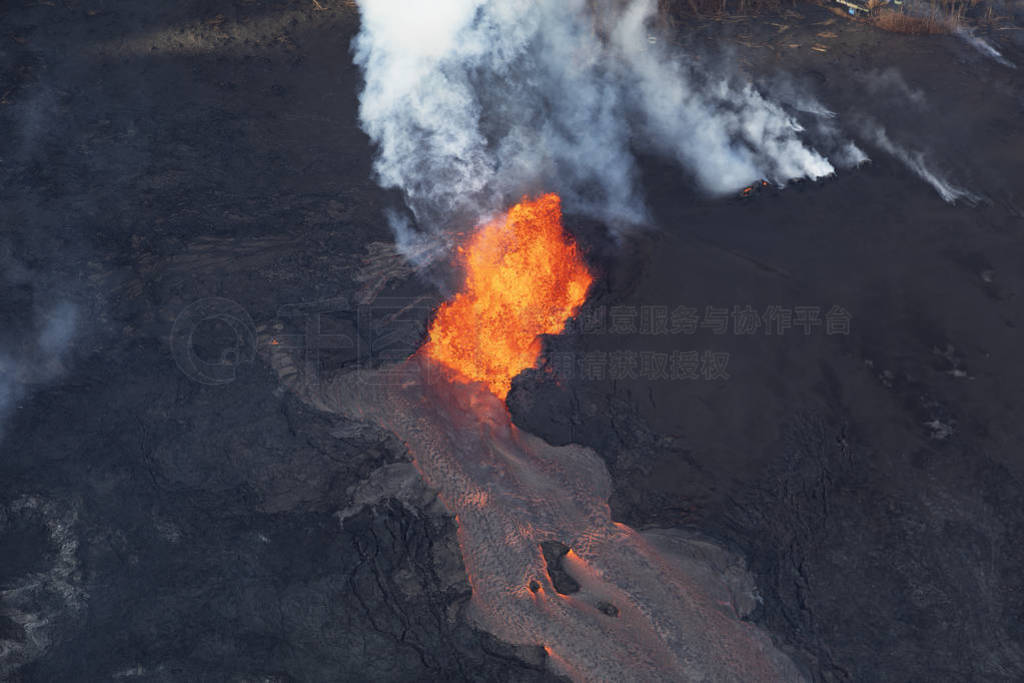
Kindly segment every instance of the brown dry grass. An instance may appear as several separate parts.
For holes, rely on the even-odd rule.
[[[871,21],[877,27],[890,32],[911,35],[931,35],[949,33],[957,27],[957,16],[936,10],[925,16],[915,16],[902,11],[885,9],[872,16]]]

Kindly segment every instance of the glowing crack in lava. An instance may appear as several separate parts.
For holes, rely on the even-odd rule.
[[[572,317],[583,303],[593,279],[576,246],[562,228],[560,198],[554,194],[546,194],[534,200],[524,199],[509,210],[506,216],[482,226],[460,250],[465,276],[463,289],[439,309],[429,331],[429,339],[422,349],[423,353],[455,372],[459,379],[485,383],[493,394],[504,399],[510,388],[512,378],[527,368],[534,367],[541,353],[540,335],[561,333],[568,318]]]

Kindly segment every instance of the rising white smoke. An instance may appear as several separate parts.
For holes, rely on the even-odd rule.
[[[359,0],[363,25],[354,45],[355,59],[366,75],[360,113],[362,125],[378,147],[376,169],[382,186],[401,189],[421,231],[436,232],[454,222],[476,219],[540,188],[561,193],[568,211],[589,214],[617,226],[645,221],[645,206],[638,188],[634,149],[650,149],[677,160],[708,194],[730,193],[762,177],[780,184],[799,178],[818,178],[834,173],[833,163],[802,140],[802,126],[780,105],[768,100],[752,85],[700,69],[655,36],[655,0],[441,0],[424,4],[397,0]],[[413,240],[414,232],[396,229],[403,244]]]

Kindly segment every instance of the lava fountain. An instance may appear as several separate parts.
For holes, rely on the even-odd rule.
[[[567,321],[583,303],[593,279],[576,246],[566,235],[562,227],[560,198],[554,194],[546,194],[534,200],[524,199],[509,210],[506,216],[482,226],[459,251],[465,273],[463,289],[439,309],[429,331],[429,339],[422,349],[422,353],[453,371],[457,380],[483,383],[498,397],[504,399],[509,391],[512,378],[525,369],[535,366],[541,352],[540,335],[561,333]]]
[[[739,617],[737,588],[703,560],[711,544],[696,552],[667,551],[651,537],[612,521],[608,504],[612,484],[605,465],[593,450],[573,444],[556,448],[514,426],[504,403],[513,375],[536,364],[540,351],[539,335],[558,333],[583,302],[592,279],[577,248],[562,230],[559,199],[553,194],[517,204],[504,218],[483,225],[459,252],[466,279],[460,292],[438,310],[425,345],[401,367],[401,381],[389,381],[389,369],[336,375],[322,382],[304,382],[290,359],[272,355],[281,378],[316,407],[380,425],[403,441],[420,474],[455,518],[459,543],[472,592],[468,613],[477,625],[508,643],[543,646],[553,671],[585,681],[789,681],[803,678],[790,660],[774,647],[767,635]],[[554,540],[571,548],[561,566],[580,587],[570,595],[557,592],[540,544]]]

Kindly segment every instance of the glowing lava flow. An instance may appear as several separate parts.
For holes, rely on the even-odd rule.
[[[554,194],[546,194],[534,200],[526,199],[512,207],[504,218],[483,225],[460,251],[465,271],[463,289],[450,301],[441,306],[429,330],[429,339],[422,349],[424,354],[452,370],[461,380],[485,383],[493,394],[504,399],[510,388],[512,378],[527,368],[534,367],[541,352],[540,335],[560,333],[584,301],[593,279],[576,246],[564,232],[561,221],[560,198]]]
[[[503,401],[513,376],[536,363],[540,350],[538,335],[557,333],[582,302],[593,279],[561,227],[558,197],[547,195],[512,208],[504,220],[484,225],[462,250],[466,276],[463,290],[439,310],[425,347],[400,366],[308,378],[280,346],[272,346],[272,362],[282,380],[315,407],[379,425],[405,444],[417,470],[456,520],[458,541],[473,595],[466,613],[478,627],[511,644],[543,646],[552,672],[580,681],[705,681],[766,682],[803,680],[800,672],[758,627],[741,619],[740,603],[754,604],[753,583],[734,582],[724,567],[711,562],[713,546],[706,542],[668,548],[612,519],[608,504],[613,484],[603,461],[593,450],[573,444],[557,447],[515,427]],[[543,553],[543,543],[555,540],[571,548],[561,566],[578,584],[578,591],[568,595],[557,592]],[[440,365],[447,366],[461,382],[433,381]]]

